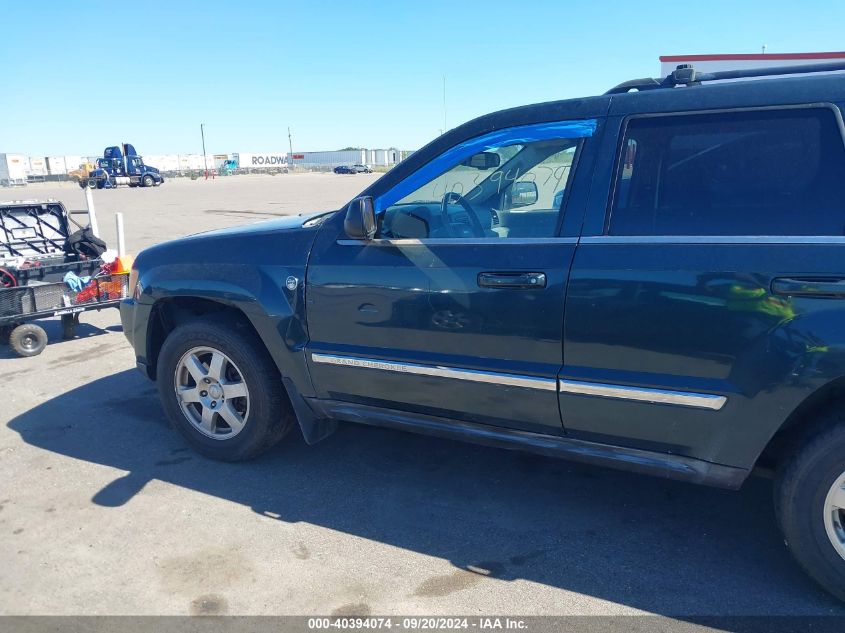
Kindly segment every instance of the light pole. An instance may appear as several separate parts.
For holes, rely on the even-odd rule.
[[[204,163],[205,173],[205,179],[208,180],[208,174],[207,159],[205,146],[204,133],[204,125],[205,124],[201,123],[201,131],[202,143]]]
[[[290,153],[289,156],[289,167],[292,171],[293,167],[293,159],[292,142],[292,138],[290,128],[288,125],[287,132],[288,130],[289,148]]]

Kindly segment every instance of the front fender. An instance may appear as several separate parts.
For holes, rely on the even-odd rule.
[[[149,321],[156,310],[170,301],[177,300],[183,304],[192,300],[211,301],[238,310],[252,325],[266,347],[282,375],[291,379],[302,394],[309,397],[313,392],[304,357],[304,348],[308,340],[305,316],[304,283],[307,258],[316,230],[300,231],[243,232],[212,234],[167,243],[142,252],[136,261],[142,290],[137,301],[137,313],[148,315],[140,326],[147,334],[145,347],[149,348]],[[154,358],[150,349],[145,349],[145,358]]]

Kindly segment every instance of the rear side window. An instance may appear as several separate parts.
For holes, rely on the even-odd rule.
[[[755,235],[764,236],[802,235],[845,236],[845,148],[834,111],[825,107],[635,118],[628,122],[618,162],[609,229],[611,235]]]

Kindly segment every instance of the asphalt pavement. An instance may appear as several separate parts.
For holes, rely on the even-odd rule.
[[[41,356],[23,359],[0,346],[0,537],[0,614],[511,614],[606,615],[655,613],[680,620],[713,615],[845,615],[845,609],[808,579],[791,559],[776,528],[769,479],[754,477],[738,492],[716,490],[519,453],[374,428],[345,425],[324,442],[307,447],[296,432],[259,460],[237,464],[216,463],[195,454],[165,420],[154,385],[134,370],[133,353],[122,334],[116,309],[83,314],[78,339],[61,342],[58,320],[43,321],[52,341]],[[304,211],[336,208],[378,176],[305,175],[232,177],[209,181],[168,181],[160,188],[96,192],[95,200],[104,237],[113,242],[113,212],[124,211],[129,250],[184,234]],[[38,185],[0,197],[56,198],[80,208],[83,194],[73,185]]]

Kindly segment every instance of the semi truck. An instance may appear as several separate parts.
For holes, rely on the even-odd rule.
[[[98,158],[96,168],[89,172],[86,177],[80,179],[80,186],[99,189],[114,188],[121,185],[150,187],[162,184],[164,180],[158,169],[144,164],[142,158],[131,144],[123,144],[119,146],[107,147],[104,151],[103,158]]]

